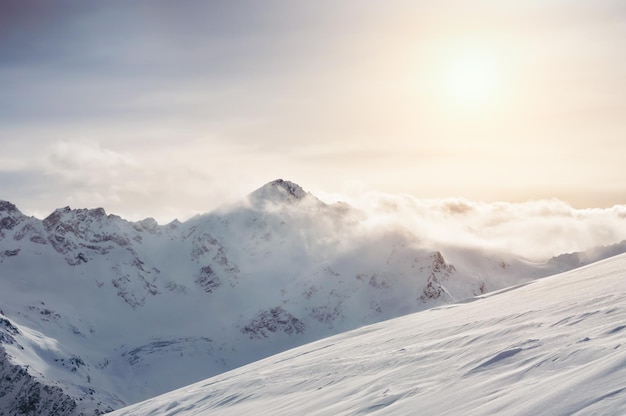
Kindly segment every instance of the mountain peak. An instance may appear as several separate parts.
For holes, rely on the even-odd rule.
[[[296,199],[301,199],[305,197],[307,193],[298,185],[292,182],[281,179],[277,179],[271,182],[270,182],[260,189],[268,187],[269,188],[276,189],[282,192],[284,191],[292,197]]]
[[[0,238],[2,238],[2,229],[10,230],[20,221],[23,214],[19,211],[15,205],[7,201],[0,200]]]
[[[249,195],[249,199],[254,203],[261,203],[272,202],[277,203],[298,201],[303,199],[309,194],[298,185],[292,182],[281,179],[277,179],[266,184]]]
[[[0,212],[15,213],[20,213],[20,212],[15,205],[7,201],[1,200],[0,201]]]

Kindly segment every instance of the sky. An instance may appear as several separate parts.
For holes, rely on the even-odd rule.
[[[65,1],[0,0],[0,199],[13,202],[26,214],[44,217],[57,207],[100,207],[129,219],[154,217],[161,222],[187,218],[243,196],[277,177],[293,181],[322,198],[350,200],[365,192],[407,194],[419,198],[462,198],[489,203],[501,201],[516,202],[556,198],[577,208],[606,208],[626,203],[626,76],[626,2],[605,0],[455,1],[348,0],[343,2],[241,1]]]

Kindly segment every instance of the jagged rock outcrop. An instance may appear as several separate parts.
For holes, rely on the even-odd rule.
[[[450,296],[445,288],[444,283],[456,270],[454,266],[447,263],[440,252],[436,252],[432,257],[432,262],[429,268],[429,273],[427,282],[419,299],[423,302],[428,302],[426,301],[437,299],[443,296]],[[452,301],[455,298],[451,298]]]
[[[102,402],[94,403],[93,391],[87,391],[84,397],[77,398],[66,394],[62,388],[54,383],[47,383],[30,374],[28,366],[19,365],[12,363],[5,349],[7,345],[14,347],[21,351],[25,348],[19,344],[16,338],[21,335],[19,329],[7,319],[0,317],[0,415],[29,416],[84,416],[99,415],[114,410]],[[85,365],[79,358],[74,357],[68,360],[68,365]],[[60,364],[65,365],[65,360]]]
[[[0,414],[4,415],[27,416],[53,415],[64,416],[81,416],[86,414],[80,411],[75,400],[65,394],[61,388],[54,386],[42,384],[29,374],[25,368],[11,364],[1,345],[0,347]]]
[[[199,275],[195,280],[206,293],[211,293],[221,286],[221,281],[214,271],[210,266],[205,266],[200,269]]]
[[[0,238],[4,237],[4,231],[13,230],[18,224],[22,222],[25,217],[17,208],[15,205],[7,201],[0,201]]]
[[[305,199],[306,198],[310,198],[320,202],[319,200],[312,195],[306,192],[298,185],[292,182],[281,179],[277,179],[267,184],[250,194],[248,198],[253,205],[257,207],[261,207],[267,204],[277,204],[288,203],[292,204]]]
[[[268,310],[259,312],[253,320],[240,330],[251,339],[258,338],[267,338],[269,334],[281,331],[289,335],[298,334],[304,332],[305,328],[305,324],[299,319],[279,306]]]

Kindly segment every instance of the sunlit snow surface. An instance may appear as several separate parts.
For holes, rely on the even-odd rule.
[[[477,298],[473,301],[436,308],[362,328],[303,346],[135,405],[116,411],[111,415],[341,415],[375,414],[484,415],[626,415],[626,255],[621,255],[583,268]]]

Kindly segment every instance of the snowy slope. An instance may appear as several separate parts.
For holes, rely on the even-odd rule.
[[[624,415],[626,409],[626,254],[596,264],[481,297],[469,302],[440,307],[365,327],[303,346],[112,413],[112,416],[167,415],[187,416],[203,414],[220,415],[344,415],[367,414],[403,415],[412,414],[461,415]]]
[[[43,220],[25,216],[14,205],[0,201],[0,320],[0,365],[4,374],[24,374],[24,383],[10,403],[25,403],[31,414],[85,414],[119,408],[320,338],[439,305],[447,304],[575,267],[626,248],[618,245],[583,256],[573,255],[535,264],[507,253],[478,251],[465,248],[425,247],[418,230],[392,230],[372,224],[363,213],[343,203],[326,204],[294,183],[277,179],[251,194],[241,202],[192,219],[160,226],[152,218],[133,223],[98,209],[59,209]],[[65,410],[61,413],[53,400],[46,399],[44,388],[62,390],[62,396],[56,395]],[[14,384],[14,375],[0,389]],[[46,400],[46,410],[37,407]]]

